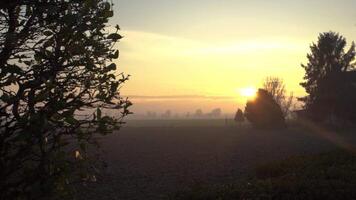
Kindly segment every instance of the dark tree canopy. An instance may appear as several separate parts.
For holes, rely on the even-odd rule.
[[[335,117],[348,120],[355,119],[356,112],[354,104],[356,101],[356,89],[355,85],[356,81],[355,66],[353,62],[355,58],[355,46],[354,42],[346,52],[345,49],[347,44],[346,39],[337,33],[331,32],[327,32],[319,35],[318,43],[310,45],[311,51],[307,56],[309,62],[305,65],[302,65],[306,72],[304,80],[301,84],[309,95],[301,99],[305,104],[306,111],[311,118],[318,121],[326,120],[331,117]]]
[[[281,108],[285,118],[286,117],[290,114],[293,104],[294,97],[292,92],[288,97],[286,93],[287,93],[284,81],[281,78],[277,77],[270,76],[265,79],[263,83],[263,89],[270,93],[274,99]]]
[[[245,121],[245,118],[242,110],[240,109],[238,109],[236,113],[234,118],[235,122],[241,123]]]
[[[65,194],[66,188],[76,181],[94,179],[87,148],[96,143],[95,135],[109,133],[114,130],[120,128],[123,116],[129,114],[128,107],[132,104],[120,96],[119,88],[129,77],[117,72],[117,67],[113,60],[118,58],[119,52],[114,47],[115,43],[122,37],[118,34],[119,26],[114,29],[107,26],[108,19],[113,16],[112,4],[104,0],[14,0],[1,3],[0,12],[0,190],[0,199],[27,199],[50,198],[45,196],[56,193]],[[108,116],[104,114],[106,110],[114,110],[115,115]]]
[[[280,128],[285,126],[285,121],[283,113],[280,106],[278,104],[270,93],[265,90],[259,88],[256,98],[253,100],[248,101],[245,108],[245,112],[244,114],[247,120],[252,123],[255,127],[262,128]]]

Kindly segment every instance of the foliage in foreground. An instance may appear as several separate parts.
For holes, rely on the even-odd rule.
[[[182,200],[212,200],[253,199],[298,199],[302,200],[307,199],[356,199],[356,158],[355,154],[347,151],[340,150],[338,151],[312,156],[303,156],[293,157],[282,161],[265,164],[257,167],[252,175],[248,180],[229,185],[209,186],[199,186],[178,193],[171,199]]]
[[[128,109],[130,102],[120,96],[119,89],[128,77],[116,72],[116,64],[112,61],[119,57],[119,52],[113,47],[121,37],[116,26],[116,31],[107,26],[108,21],[113,15],[112,4],[105,0],[59,0],[21,1],[7,1],[1,4],[0,11],[0,189],[0,199],[50,199],[49,195],[55,194],[66,195],[68,191],[67,187],[78,181],[95,180],[93,174],[97,171],[91,163],[87,150],[91,144],[97,143],[95,137],[98,133],[107,134],[120,127],[123,117],[129,113]],[[101,110],[116,110],[115,116],[108,116]]]

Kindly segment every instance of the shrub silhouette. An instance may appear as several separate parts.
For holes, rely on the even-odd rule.
[[[285,126],[285,121],[283,113],[281,108],[271,95],[266,90],[260,89],[259,89],[257,93],[257,95],[255,99],[247,102],[245,109],[245,113],[244,114],[247,120],[252,123],[254,127],[261,128],[280,128]]]
[[[238,109],[235,115],[235,119],[234,117],[235,122],[240,123],[244,122],[245,120],[244,114],[243,113],[241,109]]]

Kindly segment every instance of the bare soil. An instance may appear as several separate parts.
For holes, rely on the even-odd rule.
[[[241,127],[235,126],[212,126],[145,127],[125,127],[117,133],[102,139],[103,158],[107,161],[108,165],[106,172],[100,177],[96,183],[89,184],[81,188],[79,199],[95,200],[136,199],[163,199],[177,191],[198,184],[212,184],[229,183],[244,177],[259,164],[289,157],[295,155],[312,154],[330,150],[337,147],[340,143],[332,141],[331,137],[326,137],[322,134],[295,127],[277,131],[258,130],[245,126]],[[351,144],[355,144],[355,138],[352,133],[337,137]]]

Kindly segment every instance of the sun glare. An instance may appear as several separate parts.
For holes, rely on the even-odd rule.
[[[251,87],[246,87],[248,88],[244,88],[240,89],[240,95],[244,97],[250,98],[254,98],[256,95],[257,90],[255,88]]]

